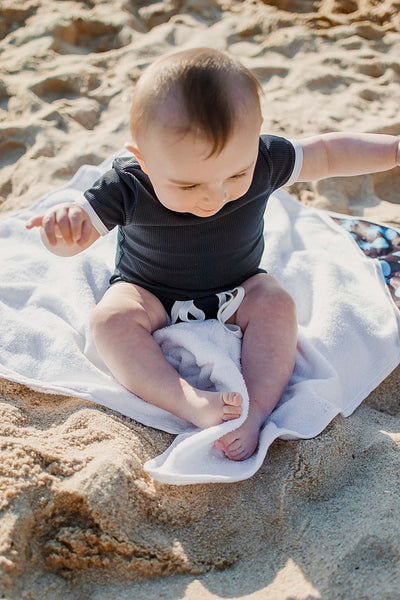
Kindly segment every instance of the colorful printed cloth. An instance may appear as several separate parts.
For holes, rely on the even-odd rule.
[[[382,268],[384,276],[392,297],[397,307],[400,309],[400,232],[392,228],[362,219],[342,216],[331,216],[335,221],[352,235],[360,248],[368,257],[378,259]]]

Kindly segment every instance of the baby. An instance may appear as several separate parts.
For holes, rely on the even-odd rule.
[[[108,289],[91,316],[91,328],[98,352],[117,380],[129,390],[150,403],[167,410],[203,429],[240,416],[242,397],[234,389],[228,392],[204,391],[192,386],[168,363],[151,333],[178,318],[217,318],[242,334],[242,368],[250,399],[248,418],[238,429],[220,438],[215,445],[231,460],[242,460],[252,456],[258,444],[259,430],[280,399],[291,377],[296,356],[297,324],[295,303],[274,277],[258,267],[263,253],[263,216],[270,193],[283,185],[331,176],[360,174],[390,169],[399,162],[399,140],[395,136],[367,134],[323,134],[297,141],[261,134],[260,83],[239,62],[218,50],[199,48],[178,52],[155,61],[142,75],[135,89],[130,121],[132,141],[127,147],[134,156],[115,160],[112,169],[86,191],[80,202],[61,204],[28,221],[27,228],[40,227],[45,246],[59,256],[71,256],[89,247],[97,239],[118,225],[117,263]]]

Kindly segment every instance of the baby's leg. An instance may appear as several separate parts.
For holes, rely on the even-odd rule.
[[[244,460],[253,454],[258,444],[259,430],[280,399],[290,379],[295,362],[297,339],[297,321],[295,303],[289,295],[272,276],[262,273],[254,276],[243,284],[246,293],[242,303],[231,321],[240,326],[243,332],[242,353],[242,368],[249,395],[249,414],[242,426],[218,440],[215,445],[224,452],[228,458],[235,460]]]
[[[175,369],[169,364],[151,333],[167,324],[166,313],[161,303],[153,294],[142,288],[126,282],[112,284],[94,311],[91,320],[92,333],[98,352],[116,379],[126,388],[146,401],[164,409],[202,428],[208,427],[238,417],[241,413],[242,396],[234,392],[205,392],[193,387],[179,375]]]

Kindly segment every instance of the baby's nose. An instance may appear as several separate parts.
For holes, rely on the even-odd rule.
[[[226,199],[226,191],[223,185],[214,185],[216,186],[209,187],[206,194],[206,198],[205,199],[209,202],[218,202],[222,201]]]

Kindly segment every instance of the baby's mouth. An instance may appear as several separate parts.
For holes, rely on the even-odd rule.
[[[225,203],[220,206],[208,209],[200,207],[198,207],[198,210],[202,211],[200,212],[206,215],[212,215],[217,213],[222,209],[225,204]]]

